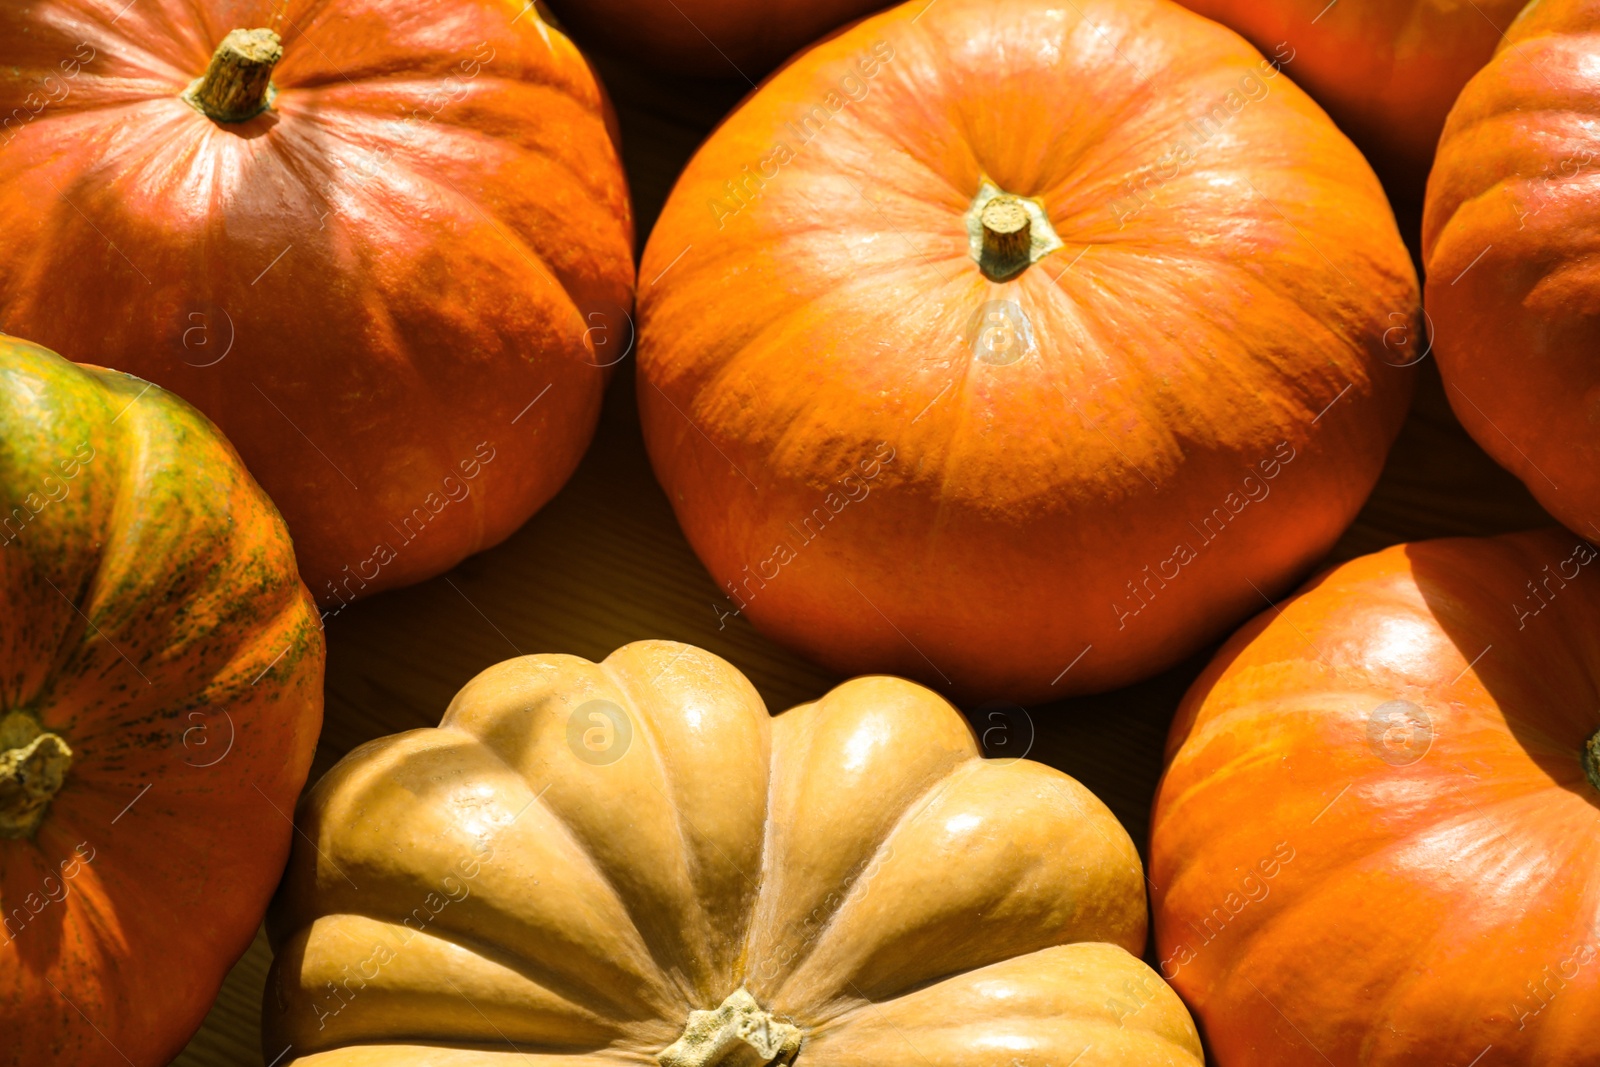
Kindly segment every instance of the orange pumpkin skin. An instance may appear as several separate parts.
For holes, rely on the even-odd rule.
[[[1600,77],[1591,60],[1600,43],[1600,3],[1548,0],[1530,7],[1509,33],[1509,42],[1462,93],[1447,126],[1428,188],[1423,228],[1428,310],[1435,330],[1434,347],[1452,408],[1479,445],[1520,478],[1549,513],[1585,537],[1596,536],[1600,513],[1600,373],[1592,356],[1600,344],[1600,278],[1591,253],[1600,234],[1600,213],[1593,204],[1600,173],[1600,137],[1593,128],[1600,111]]]
[[[286,517],[308,587],[328,606],[428,577],[507,536],[561,487],[587,446],[632,300],[631,224],[626,189],[596,80],[569,41],[509,0],[204,1],[28,0],[0,5],[0,39],[8,42],[0,72],[0,211],[0,323],[68,355],[99,359],[184,395],[223,429]],[[269,110],[245,122],[217,122],[181,98],[233,28],[274,28],[284,41]]]
[[[291,811],[306,778],[321,721],[324,642],[314,603],[299,580],[284,523],[214,426],[179,398],[126,374],[74,364],[31,344],[0,335],[0,672],[0,1020],[6,1031],[0,1063],[20,1067],[57,1063],[92,1067],[165,1063],[181,1049],[210,1008],[225,974],[255,934],[288,855]],[[29,833],[17,833],[11,767],[24,740],[35,750],[53,737],[70,748],[70,766]]]
[[[1566,531],[1550,530],[1486,539],[1455,539],[1400,545],[1334,569],[1235,635],[1189,692],[1175,720],[1152,819],[1150,871],[1159,967],[1196,1013],[1215,1063],[1222,1065],[1382,1064],[1386,1067],[1595,1067],[1594,1020],[1600,1013],[1600,919],[1590,883],[1600,831],[1600,773],[1583,754],[1600,724],[1595,666],[1600,660],[1600,553]]]
[[[651,66],[671,72],[701,76],[758,78],[781,60],[844,23],[885,6],[880,0],[621,0],[560,0],[551,4],[561,19],[599,47],[615,48]]]
[[[728,597],[712,610],[737,615],[843,674],[880,670],[913,676],[948,695],[1034,700],[1122,685],[1177,661],[1282,588],[1330,546],[1369,492],[1410,399],[1405,333],[1417,312],[1416,280],[1379,184],[1353,147],[1310,100],[1233,33],[1163,0],[1056,7],[1041,0],[910,4],[870,18],[793,61],[723,123],[687,168],[653,232],[641,266],[639,401],[651,461],[693,546]],[[991,281],[971,254],[967,218],[984,182],[1041,204],[1062,246],[1003,281]]]
[[[1303,0],[1180,0],[1185,6],[1233,28],[1253,42],[1323,106],[1333,118],[1368,155],[1377,171],[1409,197],[1420,197],[1445,118],[1462,87],[1487,62],[1526,0]]]

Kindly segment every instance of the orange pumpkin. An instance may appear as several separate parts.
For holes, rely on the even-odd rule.
[[[1550,514],[1584,536],[1600,536],[1600,372],[1592,356],[1600,342],[1600,279],[1592,253],[1600,229],[1595,193],[1600,187],[1600,75],[1591,58],[1600,47],[1600,2],[1545,0],[1528,8],[1493,61],[1468,85],[1451,114],[1428,189],[1423,231],[1428,305],[1439,366],[1453,410],[1483,449],[1521,479]]]
[[[223,428],[288,520],[307,585],[328,606],[433,575],[507,536],[562,486],[588,444],[608,370],[628,344],[632,275],[630,206],[598,83],[568,40],[508,0],[72,0],[14,0],[0,5],[0,143],[0,324],[68,354],[97,357],[185,396]]]
[[[615,48],[646,64],[677,73],[754,80],[792,53],[848,21],[884,6],[881,0],[609,0],[552,0],[552,6],[564,24],[571,25],[583,40],[601,48]]]
[[[892,670],[966,697],[1030,700],[1122,685],[1183,658],[1286,585],[1330,547],[1370,491],[1409,402],[1415,345],[1416,280],[1381,187],[1356,150],[1306,96],[1234,33],[1164,0],[1098,0],[1064,8],[1044,0],[914,2],[868,19],[792,62],[723,123],[690,163],[656,225],[641,265],[639,400],[649,454],[689,539],[727,596],[713,610],[749,621],[841,673]]]
[[[691,646],[651,640],[627,645],[597,664],[569,655],[523,656],[483,671],[454,698],[440,726],[382,738],[353,751],[310,790],[297,816],[302,832],[268,924],[276,952],[264,1004],[264,1058],[301,1067],[554,1067],[928,1067],[1015,1067],[1019,1062],[1106,1067],[1202,1067],[1199,1040],[1180,1000],[1136,957],[1145,944],[1145,899],[1138,852],[1112,813],[1075,780],[1029,760],[983,760],[970,727],[945,700],[900,678],[858,678],[773,719],[748,681],[728,663]]]
[[[0,1063],[20,1067],[70,1063],[79,1067],[167,1063],[200,1025],[228,969],[251,942],[288,854],[291,807],[307,776],[322,716],[323,640],[314,604],[297,575],[282,519],[211,423],[178,398],[130,375],[69,363],[45,349],[0,335],[0,672],[0,1018],[7,1022]]]
[[[1600,1002],[1600,915],[1591,883],[1600,830],[1600,553],[1587,542],[1555,530],[1478,540],[1460,539],[1400,545],[1338,567],[1238,633],[1193,686],[1176,718],[1152,820],[1150,871],[1160,969],[1197,1013],[1213,1058],[1221,1065],[1383,1064],[1387,1067],[1593,1067]]]
[[[1344,131],[1367,153],[1376,169],[1409,197],[1420,196],[1445,118],[1462,87],[1487,62],[1527,0],[1271,0],[1180,0],[1185,6],[1233,28],[1253,42],[1323,106]]]

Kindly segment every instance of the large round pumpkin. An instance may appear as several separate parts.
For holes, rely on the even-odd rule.
[[[0,5],[0,217],[0,324],[66,353],[134,372],[188,398],[227,433],[288,520],[307,585],[327,605],[430,576],[507,536],[562,485],[588,444],[608,371],[629,344],[632,271],[630,208],[599,85],[569,41],[512,0],[84,0],[14,0]]]
[[[552,0],[552,5],[564,24],[571,24],[582,40],[601,48],[621,50],[632,59],[668,71],[699,76],[756,79],[792,53],[848,21],[887,5],[883,0]]]
[[[512,1063],[697,1067],[790,1063],[806,1067],[1011,1067],[1018,1062],[1133,1067],[1201,1067],[1199,1040],[1181,1002],[1138,958],[1145,942],[1145,902],[1140,858],[1119,823],[1093,795],[1063,773],[1023,760],[983,760],[965,720],[936,694],[894,677],[859,678],[773,719],[743,675],[710,653],[668,641],[629,644],[598,664],[568,655],[524,656],[484,671],[455,697],[440,726],[384,738],[355,749],[311,790],[298,814],[301,837],[268,924],[276,952],[263,1013],[266,1057],[310,1067],[485,1067]]]
[[[973,698],[1033,699],[1118,686],[1177,661],[1283,588],[1335,541],[1373,485],[1408,404],[1418,341],[1416,280],[1380,185],[1353,146],[1306,96],[1234,33],[1164,0],[944,0],[912,3],[868,19],[791,63],[722,124],[689,165],[653,231],[641,269],[640,407],[650,456],[690,541],[726,595],[714,608],[726,623],[738,615],[844,674],[888,669]]]
[[[1461,422],[1486,451],[1519,477],[1552,515],[1585,537],[1600,536],[1600,361],[1600,279],[1593,253],[1600,236],[1600,71],[1592,60],[1600,44],[1600,1],[1545,0],[1529,7],[1496,57],[1464,90],[1449,120],[1429,184],[1424,220],[1427,305],[1435,330],[1435,350],[1450,402]]]
[[[1376,169],[1409,196],[1420,196],[1445,118],[1462,87],[1487,62],[1527,0],[1293,0],[1180,0],[1184,5],[1241,32],[1314,97],[1370,157]]]
[[[288,854],[289,812],[305,781],[322,716],[323,639],[313,602],[299,580],[284,523],[217,430],[193,408],[161,389],[122,373],[75,365],[44,349],[0,335],[0,741],[0,1018],[6,1023],[0,1063],[21,1067],[60,1063],[86,1067],[166,1063],[199,1027],[227,971],[252,940]]]
[[[1315,1063],[1396,1067],[1594,1067],[1600,1000],[1600,906],[1593,888],[1600,824],[1600,550],[1562,530],[1401,545],[1338,567],[1236,635],[1194,685],[1177,717],[1152,822],[1150,868],[1160,969],[1195,1011],[1215,1062],[1223,1067],[1300,1067]]]

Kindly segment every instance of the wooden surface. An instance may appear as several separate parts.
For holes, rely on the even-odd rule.
[[[384,734],[436,724],[454,692],[480,670],[512,655],[564,651],[597,660],[636,638],[671,638],[701,646],[730,660],[749,677],[774,712],[818,696],[839,680],[762,638],[740,617],[718,628],[718,589],[692,554],[649,468],[636,421],[632,358],[618,367],[593,446],[571,482],[555,500],[511,539],[435,580],[359,603],[329,621],[326,721],[312,774],[313,780],[354,746]],[[1417,401],[1373,496],[1328,561],[1346,560],[1405,539],[1508,531],[1552,522],[1526,492],[1468,439],[1450,413],[1431,359],[1422,365]],[[1210,655],[1210,649],[1171,671],[1128,689],[1029,709],[984,722],[1006,728],[990,737],[997,754],[1027,754],[1077,778],[1109,804],[1143,851],[1165,733],[1180,696]],[[717,120],[750,88],[744,83],[689,83],[656,78],[600,56],[596,61],[618,108],[642,241],[680,168]],[[261,936],[233,970],[204,1026],[175,1064],[185,1067],[268,1064],[280,1051],[259,1048],[258,1012],[270,956]]]

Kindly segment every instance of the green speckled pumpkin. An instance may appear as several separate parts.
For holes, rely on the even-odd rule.
[[[0,334],[0,910],[0,1011],[2,1064],[144,1065],[168,1062],[199,1026],[227,970],[249,944],[287,857],[292,807],[308,771],[320,724],[324,645],[314,605],[299,579],[290,542],[279,514],[214,426],[179,398],[127,374],[72,363],[43,348]]]

